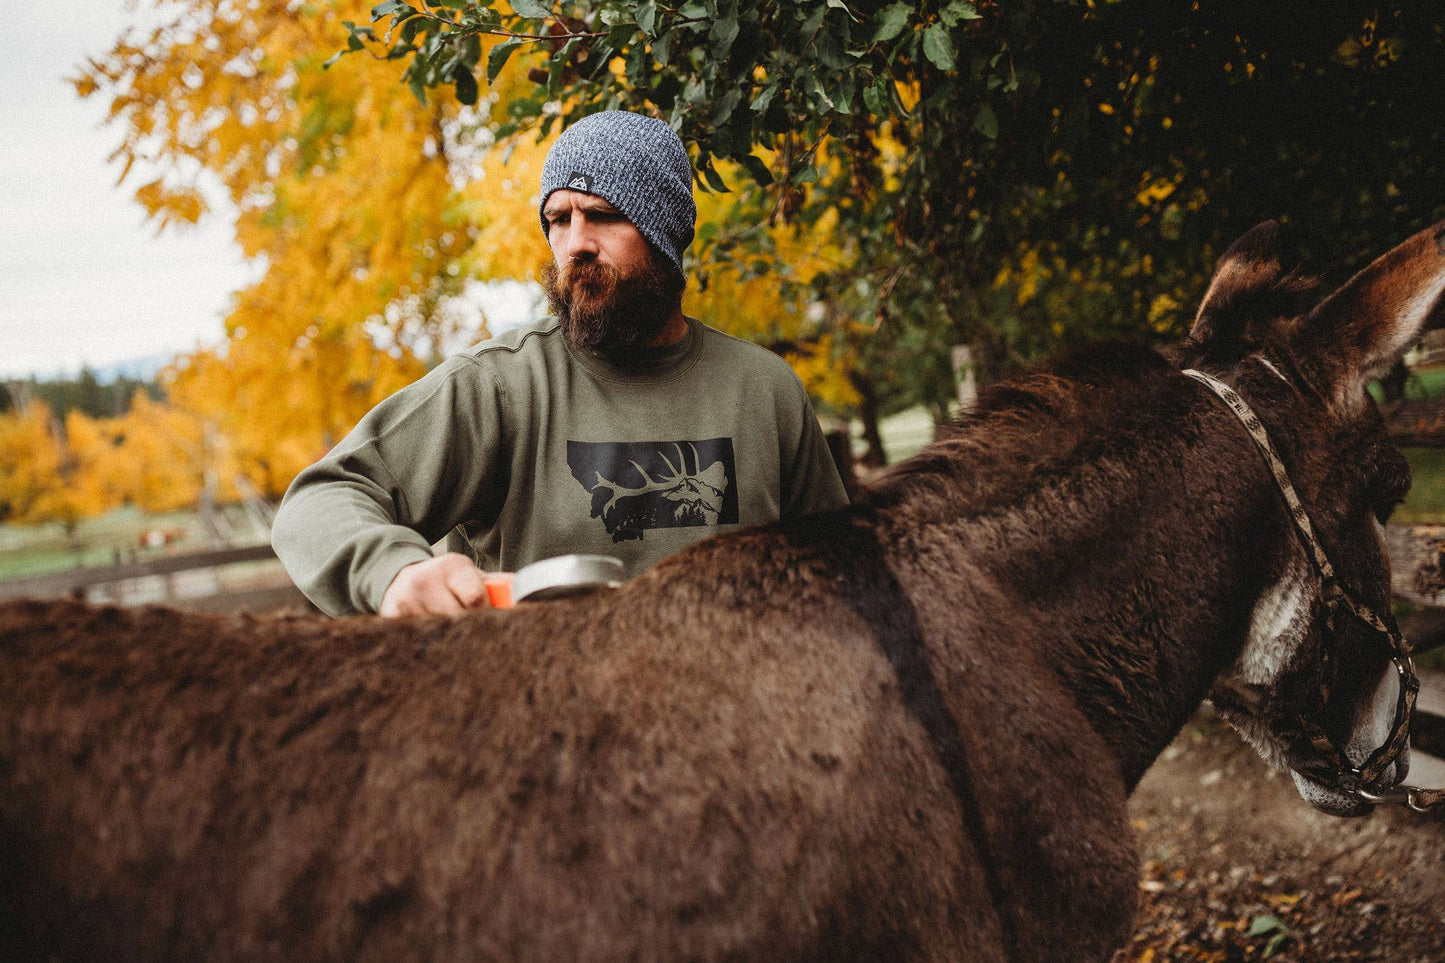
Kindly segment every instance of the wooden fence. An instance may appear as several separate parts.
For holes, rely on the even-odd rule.
[[[80,569],[0,582],[0,599],[29,597],[50,598],[70,596],[94,602],[129,604],[157,603],[196,612],[262,612],[310,609],[310,604],[280,568],[273,550],[268,544],[163,557],[114,566]]]
[[[0,599],[27,597],[49,598],[71,596],[98,602],[140,603],[158,602],[193,611],[263,611],[310,605],[283,573],[269,544],[162,557],[109,567],[80,569],[0,582]],[[1418,608],[1402,618],[1402,624],[1417,649],[1427,649],[1445,643],[1445,525],[1390,525],[1386,529],[1393,570],[1392,587],[1395,597]],[[219,578],[217,572],[225,567],[268,562],[273,564],[252,578]],[[204,572],[201,578],[186,578]]]

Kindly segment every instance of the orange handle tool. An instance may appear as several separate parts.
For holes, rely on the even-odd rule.
[[[491,606],[500,609],[509,609],[513,607],[512,592],[512,585],[513,573],[505,572],[485,573],[484,578],[484,583]]]

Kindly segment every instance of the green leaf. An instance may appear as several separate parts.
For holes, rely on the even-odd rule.
[[[526,19],[546,19],[552,17],[552,10],[550,5],[541,3],[537,0],[512,0],[510,5],[515,13],[519,16]]]
[[[973,3],[968,0],[955,0],[939,11],[940,20],[951,28],[962,21],[981,19],[981,15],[976,11]]]
[[[682,93],[682,98],[685,103],[695,107],[701,106],[706,100],[709,92],[706,83],[700,78],[695,77],[687,82]]]
[[[472,6],[467,8],[461,22],[468,27],[479,30],[499,30],[502,26],[502,16],[500,12],[490,7],[479,8]],[[470,0],[461,0],[464,7]]]
[[[474,75],[464,67],[458,66],[453,70],[452,78],[457,98],[460,103],[467,105],[474,105],[478,98],[478,85]]]
[[[725,124],[741,101],[744,93],[740,87],[733,87],[720,100],[710,120],[712,126],[719,127]]]
[[[923,51],[928,60],[937,68],[944,71],[955,70],[956,52],[952,38],[946,26],[936,22],[924,31],[923,42]]]
[[[906,3],[898,2],[882,9],[876,16],[878,26],[873,38],[874,42],[883,42],[897,37],[908,23],[916,15],[915,8]]]
[[[655,0],[649,0],[639,6],[636,13],[638,27],[649,36],[655,36],[656,17],[657,13]]]
[[[856,22],[861,22],[860,20],[846,4],[843,0],[827,0],[827,7],[837,9],[843,10],[850,18]]]
[[[411,43],[420,31],[434,29],[434,21],[419,16],[410,18],[402,26],[400,37],[403,43]]]
[[[775,82],[762,90],[752,102],[750,108],[752,111],[760,114],[765,113],[781,87],[780,83]]]
[[[712,44],[711,51],[714,58],[720,60],[726,57],[739,33],[739,26],[735,10],[731,10],[727,16],[714,22],[711,29]]]
[[[416,10],[401,0],[385,0],[385,2],[375,5],[371,11],[371,22],[375,22],[388,16],[395,16],[399,21],[416,14]]]
[[[555,91],[559,89],[559,81],[564,71],[575,62],[574,58],[576,50],[582,43],[581,38],[574,38],[566,42],[565,46],[553,53],[548,64],[548,91]]]
[[[996,114],[990,105],[986,103],[981,106],[974,119],[973,128],[991,140],[995,140],[999,132],[999,122]]]
[[[656,38],[651,47],[652,59],[660,66],[666,67],[669,63],[671,58],[671,47],[678,34],[676,30],[665,32]]]
[[[853,100],[856,92],[855,79],[851,74],[844,74],[840,79],[840,84],[835,99],[838,111],[843,114],[851,114],[853,109]]]
[[[742,157],[742,162],[758,185],[765,187],[773,183],[774,179],[771,171],[763,160],[752,154],[748,154]]]
[[[816,53],[819,60],[823,65],[835,71],[846,71],[855,66],[855,60],[845,51],[843,41],[834,30],[825,27],[819,34],[816,45]]]
[[[720,193],[729,193],[730,191],[722,177],[714,168],[710,159],[702,161],[701,171],[709,186],[714,191]]]
[[[832,112],[836,110],[836,105],[825,89],[816,73],[810,73],[806,75],[804,85],[814,103],[822,113]]]
[[[628,79],[634,86],[641,87],[645,85],[650,78],[650,72],[647,65],[647,53],[646,44],[640,42],[633,45],[627,54],[626,75]]]
[[[826,6],[820,6],[802,25],[800,29],[801,36],[808,37],[812,37],[821,26],[827,11]]]
[[[522,42],[513,38],[492,46],[488,54],[487,73],[487,81],[489,85],[494,82],[514,50],[521,46]]]
[[[1247,933],[1248,937],[1256,937],[1273,933],[1288,932],[1287,926],[1275,916],[1267,914],[1261,914],[1253,919]]]
[[[423,56],[419,53],[405,76],[407,80],[409,88],[420,103],[426,106],[426,83],[423,75],[425,71]]]
[[[864,89],[863,96],[865,106],[871,114],[881,117],[889,114],[887,85],[889,81],[885,78],[880,77],[874,83],[869,85]]]

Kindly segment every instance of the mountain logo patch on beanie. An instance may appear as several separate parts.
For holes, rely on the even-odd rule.
[[[574,171],[570,173],[567,179],[567,188],[584,192],[591,193],[593,180],[591,176],[586,174]]]

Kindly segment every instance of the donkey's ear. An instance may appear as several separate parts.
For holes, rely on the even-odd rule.
[[[1373,379],[1388,371],[1429,329],[1445,324],[1445,222],[1441,222],[1411,237],[1370,264],[1311,311],[1302,323],[1297,340],[1302,358],[1317,366],[1336,399],[1344,400],[1359,393]]]
[[[1196,344],[1233,342],[1242,338],[1251,322],[1260,316],[1260,301],[1275,289],[1281,275],[1278,247],[1279,225],[1273,220],[1260,224],[1234,242],[1222,256],[1199,309],[1188,340]]]

